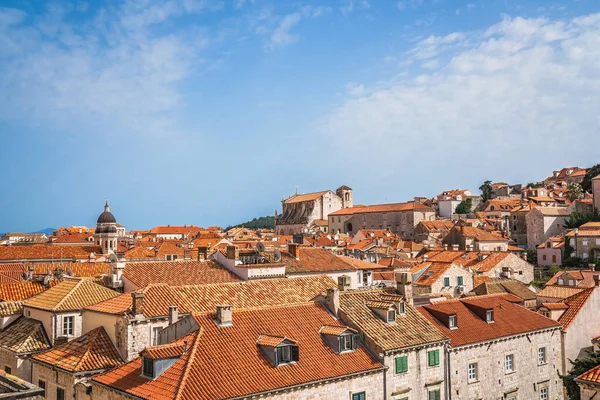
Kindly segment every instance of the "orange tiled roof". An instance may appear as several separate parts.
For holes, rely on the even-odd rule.
[[[562,314],[558,321],[558,322],[562,324],[564,329],[568,328],[570,324],[574,321],[579,312],[583,307],[595,289],[596,288],[590,288],[584,290],[565,299],[564,303],[568,305],[568,309]]]
[[[159,285],[150,285],[140,291],[145,293],[144,302],[144,316],[148,318],[168,315],[169,306],[176,305],[180,313],[193,312],[212,312],[218,304],[230,304],[236,309],[244,309],[264,306],[265,307],[287,304],[301,303],[313,300],[328,288],[337,287],[337,283],[328,276],[322,275],[311,277],[274,279],[203,285],[175,286]],[[106,301],[86,307],[86,310],[119,315],[131,315],[132,299],[130,292]]]
[[[95,241],[93,240],[94,234],[92,233],[69,233],[71,234],[66,234],[58,236],[51,241],[54,243],[92,243]]]
[[[51,272],[58,268],[62,268],[64,274],[70,271],[73,277],[91,277],[110,273],[110,265],[107,263],[98,262],[92,263],[87,263],[79,262],[77,263],[41,263],[31,264],[34,268],[34,274],[38,275],[47,274],[49,270]],[[24,271],[28,269],[29,265],[28,265],[23,268]]]
[[[600,276],[600,272],[596,271],[586,270],[561,270],[556,273],[546,284],[546,286],[558,286],[558,278],[562,276],[566,275],[572,278],[578,282],[576,288],[590,288],[595,286],[594,276]],[[568,282],[564,282],[563,286],[571,288],[574,286],[568,286]]]
[[[158,226],[153,228],[148,231],[148,233],[153,234],[189,234],[196,233],[202,230],[202,228],[195,226],[172,226]]]
[[[492,232],[488,232],[484,230],[471,226],[462,226],[453,228],[459,230],[463,236],[468,237],[474,238],[478,241],[508,241],[508,239],[501,236]]]
[[[28,246],[0,246],[0,260],[49,260],[53,258],[57,260],[61,258],[64,259],[89,259],[90,253],[101,254],[101,246],[91,245],[80,246],[78,245],[65,245],[43,244],[35,244]]]
[[[389,212],[412,211],[425,211],[434,212],[433,208],[422,204],[418,202],[407,202],[403,203],[398,203],[384,204],[365,206],[358,206],[350,208],[345,208],[329,214],[329,216],[344,215],[350,215],[358,213],[374,213]]]
[[[140,355],[147,358],[154,359],[158,359],[175,358],[183,355],[186,350],[186,345],[181,341],[176,341],[176,342],[167,344],[148,347],[141,352]]]
[[[381,268],[381,266],[354,259],[350,260],[350,257],[336,256],[322,248],[299,247],[299,259],[297,259],[287,252],[282,252],[282,263],[286,265],[286,273],[299,273],[316,272],[339,271],[353,271],[368,268]]]
[[[570,287],[566,286],[562,286],[546,285],[542,290],[537,293],[538,297],[548,297],[552,298],[563,299],[567,298],[584,290],[584,288]]]
[[[5,301],[18,301],[25,300],[37,294],[41,293],[47,289],[40,282],[26,281],[22,282],[0,284],[0,300]]]
[[[285,200],[284,202],[288,204],[291,203],[295,203],[307,201],[313,201],[319,198],[325,194],[329,192],[330,191],[321,191],[319,192],[308,193],[306,194],[295,195]]]
[[[585,382],[595,384],[600,384],[600,365],[594,367],[587,371],[579,375],[575,380],[581,382]]]
[[[19,354],[24,353],[30,353],[49,349],[50,345],[44,329],[41,322],[30,318],[21,317],[2,331],[0,331],[0,348]]]
[[[558,302],[556,303],[542,303],[542,306],[550,310],[557,310],[568,309],[569,307],[568,305],[562,302]]]
[[[518,304],[522,300],[515,296],[507,294],[496,294],[447,301],[421,307],[417,309],[442,333],[450,338],[450,345],[454,347],[545,329],[561,327],[559,323],[527,309]],[[475,314],[472,307],[478,307],[482,309],[493,309],[494,315],[494,324],[489,324],[482,318]],[[452,315],[457,315],[458,329],[450,329],[435,316]]]
[[[33,359],[64,370],[73,373],[103,370],[115,367],[121,365],[123,361],[114,346],[103,327],[98,327],[79,337],[66,343],[44,352],[33,355]]]
[[[131,262],[126,264],[123,276],[140,289],[151,284],[163,283],[174,286],[179,285],[189,285],[232,282],[241,281],[238,277],[230,271],[216,262],[211,260],[202,261],[193,261],[187,260],[183,261],[164,261],[142,262]]]
[[[177,342],[187,342],[188,350],[160,376],[152,381],[141,376],[141,360],[137,359],[117,369],[94,377],[93,381],[143,399],[160,399],[205,400],[235,398],[354,374],[381,371],[383,367],[362,345],[358,350],[336,354],[321,337],[319,330],[324,325],[343,326],[319,303],[297,305],[241,311],[233,310],[233,325],[222,329],[214,322],[214,314],[195,315],[195,318],[202,329],[181,338]],[[299,352],[299,361],[291,365],[273,367],[257,346],[257,340],[262,334],[289,338],[298,344]]]
[[[18,314],[22,314],[23,306],[23,301],[4,301],[0,302],[0,316],[4,317],[5,316],[15,315]]]
[[[79,310],[87,306],[101,302],[118,296],[117,292],[97,284],[86,278],[79,279],[71,279],[64,281],[42,293],[26,301],[24,306],[50,311],[56,311]]]
[[[355,333],[359,332],[346,326],[339,326],[325,325],[321,328],[320,332],[323,334],[330,335],[340,335],[347,331],[350,331],[354,333]]]

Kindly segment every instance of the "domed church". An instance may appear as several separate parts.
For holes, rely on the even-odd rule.
[[[96,230],[94,236],[96,244],[102,247],[103,254],[114,254],[117,250],[117,244],[119,235],[118,230],[118,225],[114,216],[110,211],[108,200],[107,200],[104,207],[104,212],[98,217],[97,221]]]

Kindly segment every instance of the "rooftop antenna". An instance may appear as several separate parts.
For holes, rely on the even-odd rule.
[[[295,192],[296,196],[298,195],[298,191],[299,187],[300,186],[296,185],[296,194]]]

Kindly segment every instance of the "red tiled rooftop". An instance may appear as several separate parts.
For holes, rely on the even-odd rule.
[[[201,261],[194,261],[186,260],[184,261],[164,261],[142,262],[133,262],[127,263],[123,275],[129,281],[139,288],[143,288],[151,284],[158,284],[162,283],[173,286],[234,282],[241,281],[238,277],[230,271],[216,262],[211,260]]]

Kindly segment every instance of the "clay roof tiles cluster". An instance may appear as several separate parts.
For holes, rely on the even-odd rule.
[[[163,283],[174,286],[179,285],[189,285],[234,282],[241,281],[236,275],[216,262],[211,260],[202,261],[193,261],[187,260],[183,261],[163,261],[141,262],[130,262],[126,264],[123,276],[140,289],[151,284],[156,284]]]
[[[33,356],[33,359],[64,370],[73,373],[102,370],[115,367],[121,365],[123,361],[114,346],[103,327],[98,327],[75,339],[44,352],[39,353]]]
[[[51,347],[41,322],[37,320],[21,317],[0,332],[0,348],[11,351],[15,353],[22,354],[32,353],[45,350]]]
[[[37,294],[44,292],[46,289],[42,283],[30,281],[21,281],[23,282],[8,283],[0,284],[0,300],[5,301],[20,301],[25,300]]]
[[[289,253],[282,253],[283,258],[281,262],[286,265],[286,273],[299,273],[316,272],[339,271],[352,271],[362,269],[376,269],[382,267],[379,265],[343,256],[337,256],[322,248],[317,248],[301,247],[298,249],[299,255],[298,260]]]
[[[0,303],[0,316],[2,317],[14,315],[18,314],[22,314],[23,306],[23,301],[3,301],[1,302]]]
[[[26,301],[24,306],[50,311],[58,311],[79,310],[83,308],[118,296],[117,292],[97,284],[86,278],[72,279],[66,280],[38,295]]]
[[[387,293],[381,290],[360,290],[340,293],[340,308],[343,313],[345,321],[352,327],[363,333],[383,351],[388,351],[408,347],[446,341],[447,337],[438,331],[412,306],[406,303],[406,314],[397,316],[395,324],[388,324],[375,314],[372,309],[367,306],[367,302],[372,302],[386,308],[390,305],[385,297]]]
[[[88,259],[91,253],[100,254],[102,250],[100,246],[92,245],[59,245],[36,244],[29,246],[0,246],[0,260],[38,260],[63,259]]]
[[[537,295],[529,289],[526,285],[519,281],[510,279],[496,278],[491,278],[486,282],[481,283],[474,288],[473,292],[478,295],[495,294],[507,293],[512,294],[524,300],[537,300]]]
[[[327,289],[337,287],[337,283],[328,276],[322,275],[313,277],[287,278],[201,285],[172,286],[162,285],[150,285],[139,291],[144,292],[144,316],[148,318],[168,315],[169,306],[176,305],[180,313],[193,312],[212,312],[218,304],[230,304],[236,309],[245,309],[289,304],[302,303],[313,300]],[[132,298],[130,292],[106,301],[86,307],[86,310],[119,315],[127,314],[131,316]]]
[[[595,384],[600,384],[600,365],[599,365],[595,367],[594,367],[587,371],[579,375],[576,379],[576,381]]]
[[[359,206],[342,209],[332,213],[329,213],[329,216],[346,215],[350,215],[358,213],[372,213],[393,212],[410,211],[433,212],[433,208],[417,202],[407,202],[403,203],[398,203],[384,204],[365,206]]]
[[[570,287],[566,286],[562,286],[546,285],[542,290],[537,293],[538,297],[546,297],[560,299],[565,299],[578,293],[582,292],[585,288]]]
[[[141,360],[137,359],[117,369],[94,377],[93,381],[144,399],[159,399],[206,400],[235,398],[257,393],[265,393],[275,390],[353,374],[379,371],[384,367],[361,346],[357,350],[338,354],[322,339],[319,331],[323,325],[342,326],[321,304],[310,303],[264,309],[238,311],[234,309],[232,326],[220,327],[215,323],[213,314],[196,315],[195,319],[203,329],[180,338],[177,342],[187,342],[188,348],[175,363],[156,379],[150,380],[141,376]],[[286,338],[297,343],[299,350],[299,361],[289,365],[274,367],[260,350],[257,341],[261,335]]]
[[[568,309],[561,315],[558,321],[563,326],[563,330],[569,327],[592,294],[595,288],[590,288],[584,290],[565,299],[564,298],[564,303],[568,305]]]
[[[508,294],[498,294],[494,295],[480,296],[446,301],[417,308],[439,331],[450,338],[450,345],[454,347],[491,340],[544,329],[559,328],[559,323],[527,309],[518,304],[522,301],[519,297]],[[494,313],[494,323],[488,323],[473,311],[472,306],[484,309],[491,309]],[[439,320],[435,315],[457,315],[457,329],[451,329],[444,323]]]
[[[331,191],[319,191],[321,192],[316,192],[304,194],[295,195],[285,200],[285,203],[289,204],[290,203],[297,203],[307,201],[313,201],[319,198],[324,195]]]

